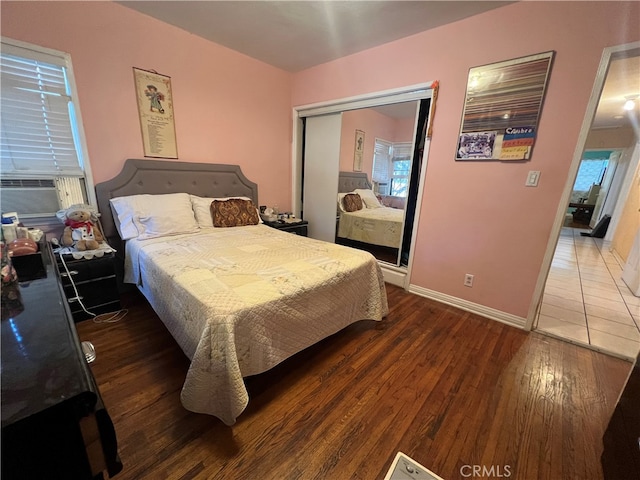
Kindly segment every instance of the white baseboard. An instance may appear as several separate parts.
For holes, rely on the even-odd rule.
[[[474,313],[487,318],[519,328],[525,329],[526,318],[521,317],[478,304],[435,291],[414,285],[409,285],[409,292],[424,297]]]
[[[387,266],[383,264],[380,265],[383,275],[384,281],[391,284],[404,288],[407,274],[406,269],[395,268],[391,266]]]

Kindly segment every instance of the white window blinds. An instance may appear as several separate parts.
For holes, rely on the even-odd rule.
[[[390,166],[391,150],[392,144],[376,138],[374,149],[374,160],[373,164],[372,181],[380,183],[384,183],[388,182],[390,175]]]
[[[77,136],[72,126],[75,125],[74,110],[66,71],[65,58],[33,50],[3,43],[0,55],[1,80],[0,89],[1,101],[0,108],[1,130],[0,141],[2,178],[59,177],[80,177],[84,175],[77,145]]]

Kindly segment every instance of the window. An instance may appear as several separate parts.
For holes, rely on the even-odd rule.
[[[391,183],[391,195],[394,196],[406,197],[408,193],[408,188],[411,163],[411,159],[398,160],[400,159],[393,159],[392,163],[393,167]]]
[[[403,197],[407,197],[411,167],[412,151],[412,144],[407,142],[397,143],[392,143],[376,138],[375,145],[372,178],[374,185],[374,191],[379,194]]]
[[[390,172],[391,168],[390,164],[392,148],[392,143],[376,138],[374,148],[374,153],[372,177],[372,181],[374,185],[374,192],[381,195],[389,195]]]
[[[66,54],[2,38],[2,49],[0,53],[1,76],[0,81],[0,113],[1,129],[0,140],[1,180],[2,184],[1,197],[3,211],[16,211],[21,219],[54,215],[56,211],[76,203],[95,203],[80,125],[71,68],[70,57]]]
[[[589,151],[584,153],[574,185],[573,190],[576,191],[588,191],[593,184],[601,184],[602,181],[607,168],[612,151]]]

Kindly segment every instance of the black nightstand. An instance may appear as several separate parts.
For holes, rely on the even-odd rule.
[[[267,222],[265,220],[264,224],[270,227],[302,236],[307,236],[308,232],[308,221],[303,220],[295,223],[293,223]]]
[[[60,279],[75,323],[93,317],[84,311],[77,298],[70,278],[72,279],[79,296],[87,310],[97,315],[103,313],[114,312],[121,309],[120,298],[117,286],[115,267],[115,253],[105,253],[103,257],[95,257],[91,259],[75,259],[70,255],[64,255],[64,261],[71,276],[66,271],[59,255],[55,254]]]

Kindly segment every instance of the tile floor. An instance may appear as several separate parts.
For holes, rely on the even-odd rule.
[[[588,230],[564,227],[561,233],[545,288],[542,304],[534,328],[539,331],[619,357],[634,360],[640,348],[640,298],[634,296],[624,282],[620,279],[622,268],[620,264],[609,250],[608,243],[600,239],[581,236],[579,232],[588,232]]]

